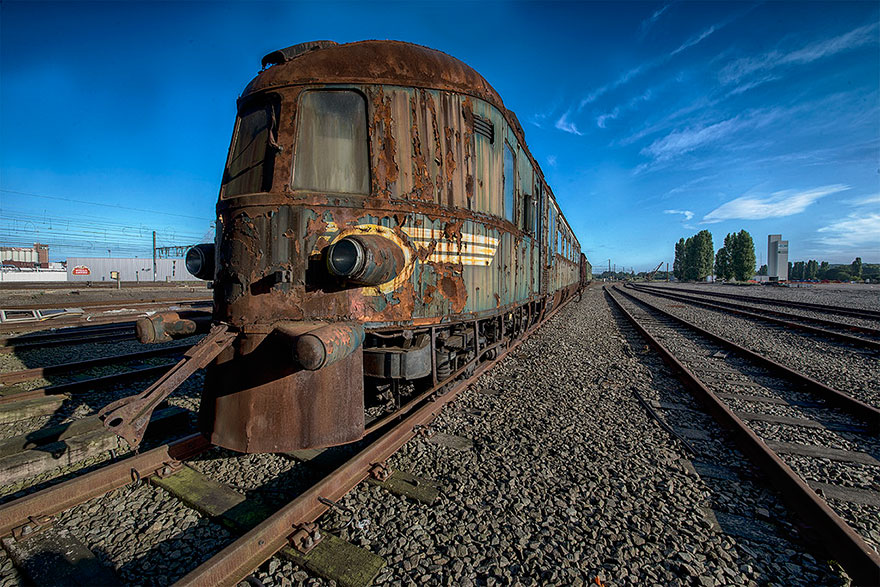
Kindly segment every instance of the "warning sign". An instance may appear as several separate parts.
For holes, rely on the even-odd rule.
[[[87,266],[81,265],[79,266],[75,266],[72,271],[73,275],[81,276],[85,276],[90,275],[90,270]]]

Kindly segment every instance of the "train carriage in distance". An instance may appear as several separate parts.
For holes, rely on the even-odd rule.
[[[469,66],[439,51],[403,42],[367,41],[345,44],[317,40],[267,54],[261,71],[242,93],[219,198],[216,242],[191,249],[187,265],[196,275],[214,281],[213,321],[227,324],[237,338],[208,365],[199,424],[212,443],[241,452],[275,452],[336,445],[360,439],[365,432],[365,404],[414,390],[424,390],[470,372],[583,286],[585,256],[525,143],[522,127],[494,89]]]

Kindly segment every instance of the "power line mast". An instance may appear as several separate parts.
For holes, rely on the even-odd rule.
[[[152,231],[153,256],[153,281],[155,282],[157,278],[157,262],[156,239],[156,231]]]

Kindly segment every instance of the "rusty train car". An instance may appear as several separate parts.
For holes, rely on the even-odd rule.
[[[228,324],[236,339],[208,365],[199,424],[214,444],[243,452],[272,452],[337,445],[360,439],[365,432],[365,403],[409,389],[426,389],[470,372],[583,286],[590,267],[526,143],[520,123],[485,79],[462,62],[436,50],[403,42],[368,41],[345,44],[319,40],[272,52],[238,100],[238,113],[218,200],[216,243],[196,246],[186,256],[191,273],[214,282],[214,322]]]

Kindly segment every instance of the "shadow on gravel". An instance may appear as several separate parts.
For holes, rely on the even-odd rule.
[[[703,411],[702,407],[686,389],[618,309],[609,302],[609,308],[628,347],[624,350],[648,370],[650,377],[638,390],[658,415],[684,442],[670,435],[670,440],[679,446],[680,457],[673,457],[665,463],[671,471],[684,471],[689,477],[698,478],[705,491],[707,506],[699,512],[705,523],[716,532],[733,537],[740,556],[738,563],[751,565],[760,575],[759,583],[778,581],[787,576],[798,576],[801,581],[809,581],[812,571],[819,580],[828,581],[828,572],[813,565],[800,565],[795,574],[793,569],[784,572],[782,565],[791,562],[797,553],[824,552],[822,546],[806,538],[810,530],[792,516],[776,494],[767,488],[768,482],[735,446],[733,438]],[[668,570],[680,576],[695,576],[688,561],[675,558],[664,563]],[[693,448],[695,455],[689,451],[685,443]],[[668,484],[672,492],[672,476]],[[654,418],[643,410],[650,420]]]

